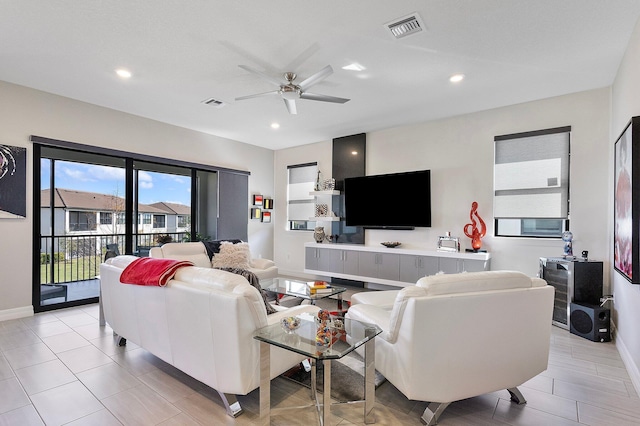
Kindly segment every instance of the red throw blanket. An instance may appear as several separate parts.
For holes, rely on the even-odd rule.
[[[124,269],[120,277],[120,282],[126,284],[132,284],[150,286],[165,286],[169,280],[173,278],[178,268],[186,266],[195,266],[191,261],[181,261],[169,259],[143,257],[135,260]]]

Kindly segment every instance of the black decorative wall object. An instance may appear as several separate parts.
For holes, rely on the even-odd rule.
[[[344,203],[344,178],[365,176],[366,172],[366,134],[362,133],[333,139],[332,168],[332,177],[335,178],[335,189],[341,191],[340,195],[333,196],[332,203],[332,207],[339,217],[345,218]],[[338,235],[337,241],[334,236],[334,242],[340,243],[359,244],[364,244],[364,229],[361,227],[347,227],[344,220],[337,222],[332,222],[332,226],[331,235]]]

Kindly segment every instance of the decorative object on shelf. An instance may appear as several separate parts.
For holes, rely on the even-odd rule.
[[[397,247],[401,245],[401,243],[396,241],[388,241],[386,242],[381,242],[382,245],[388,248],[393,248]]]
[[[287,317],[286,317],[281,320],[281,325],[285,332],[289,334],[293,334],[294,333],[296,329],[298,329],[301,323],[300,319],[298,317],[291,316]]]
[[[326,236],[325,232],[324,227],[315,227],[314,230],[314,235],[313,233],[314,238],[317,243],[322,243],[324,240]]]
[[[332,335],[329,320],[330,322],[330,312],[324,309],[320,309],[317,314],[316,319],[318,325],[315,339],[316,343],[316,347],[320,350],[326,349],[331,343],[332,339]]]
[[[269,198],[264,198],[263,201],[263,208],[266,209],[273,209],[274,203],[273,199]]]
[[[565,244],[564,245],[563,253],[565,258],[569,257],[573,258],[572,244],[573,236],[572,232],[568,231],[564,231],[562,235],[562,240]]]
[[[253,195],[253,205],[258,206],[262,206],[263,204],[263,196],[261,195]]]
[[[321,181],[321,173],[319,169],[317,172],[317,177],[316,182],[314,188],[315,191],[320,191],[323,189],[323,185]]]
[[[437,251],[456,252],[460,252],[460,243],[458,237],[452,237],[450,232],[447,231],[445,236],[440,236],[438,240]]]
[[[327,191],[328,190],[332,191],[335,190],[335,178],[331,178],[323,181],[322,188],[321,190]]]
[[[261,221],[265,223],[267,223],[271,222],[271,212],[267,211],[263,211],[262,214]]]
[[[318,217],[324,217],[328,216],[329,208],[328,209],[328,204],[316,204],[315,207],[315,216]]]
[[[632,284],[640,284],[640,245],[638,241],[640,237],[640,212],[638,200],[640,196],[640,149],[637,145],[639,141],[640,115],[632,118],[615,143],[614,180],[614,228],[613,232],[614,248],[614,269]]]
[[[482,244],[481,240],[486,234],[486,227],[485,223],[482,219],[477,212],[478,203],[474,201],[471,206],[470,214],[470,218],[471,222],[465,225],[464,230],[465,235],[471,239],[472,250],[476,252],[481,248]],[[480,231],[476,224],[476,217],[480,225]]]
[[[260,208],[251,208],[251,219],[261,219],[262,215],[262,212]]]

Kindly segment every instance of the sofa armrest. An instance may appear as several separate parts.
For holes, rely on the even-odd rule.
[[[258,258],[255,258],[251,259],[251,267],[257,269],[267,269],[271,267],[276,266],[274,261],[268,259]]]
[[[282,310],[277,310],[279,311],[267,316],[267,322],[269,325],[280,322],[283,318],[291,316],[297,316],[304,313],[307,313],[312,316],[315,316],[320,309],[320,308],[314,305],[298,305],[293,307]]]
[[[386,290],[384,291],[379,291],[359,292],[352,295],[350,301],[352,306],[360,304],[374,305],[387,310],[391,310],[392,309],[396,298],[400,290]]]
[[[363,304],[351,306],[347,312],[344,318],[375,324],[384,331],[378,336],[385,340],[389,340],[389,336],[391,312],[387,309],[382,308],[378,306]]]

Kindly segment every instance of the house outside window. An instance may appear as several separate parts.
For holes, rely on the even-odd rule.
[[[519,237],[560,238],[563,232],[569,229],[569,202],[570,126],[495,137],[494,182],[494,215],[496,236]]]
[[[112,224],[113,217],[111,212],[100,212],[100,224]]]
[[[305,164],[293,165],[287,167],[288,171],[287,196],[287,221],[289,230],[312,230],[315,226],[316,222],[308,219],[315,216],[315,198],[310,194],[314,189],[315,183],[317,176],[317,163],[309,163]]]
[[[166,216],[164,215],[153,215],[153,228],[165,228],[166,226]]]
[[[69,221],[69,231],[75,232],[80,231],[91,231],[96,230],[96,219],[97,215],[96,212],[76,211],[68,211]]]

